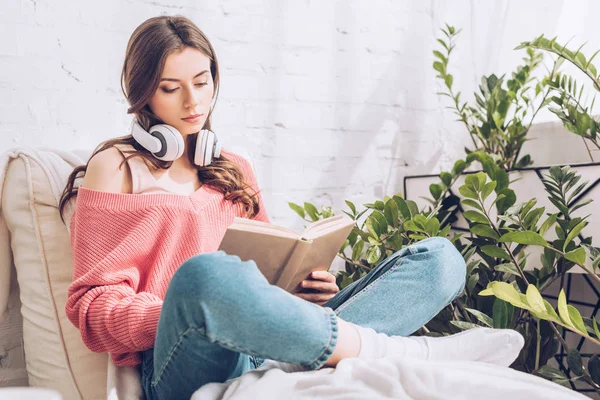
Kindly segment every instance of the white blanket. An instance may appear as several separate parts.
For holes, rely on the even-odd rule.
[[[472,361],[426,361],[395,356],[390,356],[382,359],[363,360],[352,358],[343,360],[334,368],[327,368],[316,371],[287,373],[272,366],[263,367],[246,373],[240,377],[221,384],[214,383],[205,385],[193,394],[192,400],[211,400],[215,399],[232,400],[249,399],[272,400],[279,399],[292,400],[299,399],[348,400],[401,399],[446,400],[450,399],[521,400],[583,400],[588,398],[574,391],[536,376],[516,371],[507,367]]]

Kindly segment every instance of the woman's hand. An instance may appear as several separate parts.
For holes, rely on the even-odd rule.
[[[306,300],[322,306],[339,292],[339,288],[336,284],[336,277],[327,271],[317,270],[316,271],[312,271],[308,278],[299,283],[300,290],[294,294],[295,295]]]

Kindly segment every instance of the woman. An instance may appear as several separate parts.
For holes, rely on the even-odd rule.
[[[208,161],[198,162],[198,136],[211,128],[210,118],[219,87],[219,70],[215,53],[208,39],[190,20],[179,16],[161,16],[144,21],[134,32],[128,44],[122,74],[122,89],[142,133],[157,124],[168,124],[186,143],[183,156],[171,160],[152,152],[131,135],[104,142],[85,165],[74,170],[60,201],[61,214],[70,197],[78,196],[71,223],[74,274],[66,308],[69,319],[80,329],[84,343],[93,351],[110,353],[116,365],[141,365],[143,388],[148,399],[188,398],[202,384],[230,380],[263,363],[290,371],[334,366],[346,357],[377,358],[392,353],[427,359],[451,359],[458,355],[485,360],[485,351],[474,346],[457,349],[447,341],[457,338],[391,337],[409,335],[432,318],[464,289],[465,262],[450,242],[442,238],[430,238],[400,250],[376,266],[367,276],[339,292],[334,276],[327,272],[315,272],[302,283],[303,290],[294,296],[268,283],[252,261],[246,262],[217,250],[227,227],[236,215],[269,222],[250,164],[241,157],[229,151],[209,147]],[[516,332],[473,330],[470,335],[487,335],[488,345],[522,347],[522,339]],[[74,188],[74,181],[80,172],[86,173],[80,188]]]

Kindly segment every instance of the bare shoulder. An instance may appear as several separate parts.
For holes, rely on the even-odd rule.
[[[111,147],[94,155],[89,161],[82,185],[83,187],[99,191],[118,193],[132,193],[132,188],[131,173],[128,165],[124,160],[123,154],[115,147]]]

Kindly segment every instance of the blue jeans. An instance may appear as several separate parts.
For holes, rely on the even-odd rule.
[[[410,335],[430,320],[463,290],[466,273],[465,262],[452,243],[445,238],[436,237],[423,240],[396,252],[381,262],[364,277],[343,289],[323,307],[304,300],[268,283],[253,261],[244,261],[220,251],[194,256],[183,263],[173,277],[166,294],[161,312],[154,348],[143,352],[142,383],[147,399],[189,399],[194,391],[206,383],[227,381],[257,367],[265,359],[301,364],[310,369],[321,368],[334,350],[337,339],[337,317],[391,335]]]

